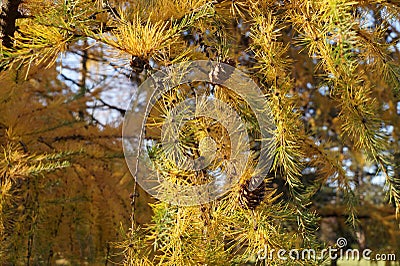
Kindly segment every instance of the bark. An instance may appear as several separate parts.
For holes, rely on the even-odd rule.
[[[0,6],[1,4],[0,10],[1,8],[0,19],[0,34],[1,44],[6,47],[8,48],[12,47],[12,38],[16,29],[15,22],[16,24],[16,18],[17,20],[20,16],[20,12],[19,14],[18,8],[22,1],[23,0],[2,0]]]

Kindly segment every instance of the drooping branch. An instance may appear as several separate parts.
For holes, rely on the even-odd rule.
[[[23,0],[3,0],[1,5],[0,7],[1,11],[0,16],[0,34],[1,44],[5,47],[10,48],[12,45],[12,38],[16,29],[16,21],[20,16],[20,12],[19,14],[18,8],[22,1]]]

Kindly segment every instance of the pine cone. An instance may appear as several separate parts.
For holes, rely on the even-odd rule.
[[[137,74],[141,73],[143,70],[148,68],[149,67],[148,62],[148,60],[142,58],[137,56],[132,56],[132,58],[130,62],[130,65],[132,69],[132,71],[136,73]]]
[[[255,189],[254,186],[259,182],[259,178],[256,177],[248,180],[243,183],[239,192],[239,203],[242,208],[254,210],[257,206],[259,206],[264,199],[265,198],[266,190],[266,184],[263,179],[258,185]]]

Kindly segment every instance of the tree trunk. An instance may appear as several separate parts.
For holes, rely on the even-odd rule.
[[[19,16],[20,14],[18,10],[19,5],[21,4],[22,0],[2,0],[0,8],[1,9],[0,18],[0,34],[1,44],[5,47],[12,47],[12,39],[10,39],[14,36],[15,28],[16,30],[15,24],[16,20]]]

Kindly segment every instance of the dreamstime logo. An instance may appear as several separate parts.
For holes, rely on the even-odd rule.
[[[342,237],[341,237],[337,239],[336,243],[338,248],[343,248],[347,246],[347,239]]]
[[[386,254],[375,254],[372,256],[372,249],[365,249],[361,251],[354,249],[346,248],[348,243],[346,238],[341,237],[338,238],[334,247],[328,246],[330,247],[320,250],[322,251],[317,251],[314,249],[293,249],[289,250],[281,249],[278,250],[274,249],[269,250],[266,246],[258,251],[257,256],[257,260],[271,260],[275,259],[284,260],[322,260],[327,259],[335,260],[339,259],[350,260],[361,260],[359,259],[378,261],[396,261],[396,255],[392,253]]]
[[[217,86],[226,88],[231,92],[237,95],[255,119],[259,132],[257,138],[257,150],[259,154],[255,163],[253,180],[251,189],[255,189],[269,170],[272,160],[270,150],[272,146],[271,130],[275,127],[272,122],[270,110],[264,95],[252,79],[238,69],[223,63],[203,60],[177,64],[163,68],[143,82],[131,100],[124,119],[123,134],[124,155],[130,170],[140,186],[154,197],[172,204],[185,206],[202,204],[216,199],[231,189],[233,185],[237,183],[249,164],[249,160],[253,160],[249,134],[248,121],[243,120],[243,113],[239,112],[232,105],[210,93],[190,93],[180,98],[180,92],[176,88],[188,87],[195,92],[207,86],[211,91]],[[185,134],[198,134],[193,130],[188,129],[188,125],[196,119],[214,125],[218,124],[222,129],[223,133],[211,135],[206,133],[198,142],[198,152],[200,156],[188,156],[187,147],[180,142],[186,138]],[[177,176],[181,174],[196,173],[201,171],[216,175],[213,179],[199,184],[195,183],[188,184],[184,183],[170,182],[167,172]],[[210,167],[216,160],[219,141],[221,141],[222,135],[226,136],[226,149],[230,149],[229,155],[219,161],[222,166],[217,169]],[[150,123],[159,127],[151,127]]]

